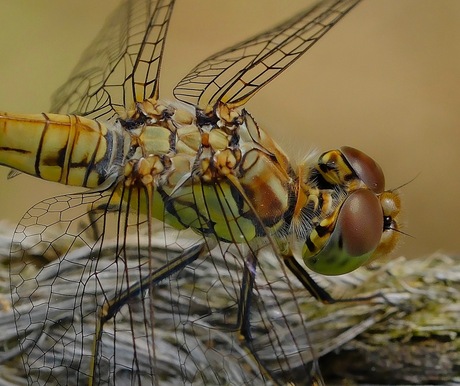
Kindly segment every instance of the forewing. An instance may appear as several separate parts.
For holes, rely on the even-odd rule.
[[[125,0],[108,19],[103,28],[81,58],[68,81],[53,94],[51,111],[55,113],[76,114],[108,121],[119,115],[123,116],[126,109],[134,108],[134,103],[149,98],[157,98],[159,90],[159,75],[167,30],[172,12],[174,0]]]
[[[213,107],[219,102],[224,102],[234,107],[243,105],[259,90],[286,69],[310,48],[348,12],[361,0],[325,0],[314,7],[305,11],[272,29],[220,52],[208,58],[193,69],[176,87],[174,91],[176,98],[185,102],[196,105],[204,109]]]

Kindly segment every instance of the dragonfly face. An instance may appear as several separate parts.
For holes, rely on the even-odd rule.
[[[370,157],[356,149],[344,147],[340,150],[332,151],[322,154],[315,168],[316,173],[313,177],[321,188],[321,201],[334,202],[334,197],[338,197],[338,204],[329,204],[325,206],[315,224],[313,231],[307,239],[302,252],[302,256],[306,265],[313,270],[323,274],[338,275],[350,272],[382,255],[384,251],[389,252],[394,248],[398,237],[398,229],[397,220],[400,208],[399,196],[394,191],[384,191],[385,182],[383,173],[379,165]],[[310,182],[307,186],[316,185]]]
[[[52,111],[71,115],[46,114],[34,115],[0,114],[0,163],[46,180],[91,188],[87,193],[55,197],[35,205],[20,222],[13,241],[11,275],[16,322],[26,370],[32,380],[68,383],[62,374],[74,374],[77,383],[114,382],[126,372],[133,383],[157,383],[166,376],[160,368],[165,351],[158,348],[172,340],[164,335],[169,326],[174,334],[173,361],[183,382],[194,382],[194,371],[211,383],[295,382],[293,373],[307,379],[310,359],[314,359],[304,321],[291,321],[277,299],[276,282],[284,286],[283,299],[300,312],[300,305],[294,287],[301,286],[324,302],[333,300],[296,261],[301,258],[313,271],[333,275],[347,273],[391,250],[395,244],[400,204],[397,193],[385,190],[382,170],[369,156],[351,147],[325,153],[317,159],[295,165],[242,106],[260,89],[307,51],[315,42],[357,4],[359,0],[326,1],[275,28],[210,57],[193,69],[174,89],[178,103],[159,100],[159,75],[167,31],[174,1],[125,1],[86,53],[69,81],[54,96]],[[219,364],[206,356],[210,347],[235,330],[240,338],[215,351],[224,359]],[[167,324],[162,321],[161,292],[163,282],[169,283]],[[236,348],[243,350],[236,362],[238,380],[227,367]],[[126,40],[115,42],[121,19],[127,27]],[[196,361],[200,354],[213,375],[204,375]],[[202,328],[210,341],[201,341],[195,330],[191,338],[188,329]],[[126,356],[120,353],[125,332],[130,342]],[[197,280],[199,267],[205,267],[208,273]],[[187,281],[180,280],[184,272],[194,272]],[[272,258],[261,258],[263,249],[271,252]],[[222,289],[225,293],[214,297],[214,287]],[[271,358],[263,351],[269,346],[274,350]],[[289,276],[286,267],[298,278]]]

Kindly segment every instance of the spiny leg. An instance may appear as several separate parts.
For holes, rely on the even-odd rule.
[[[263,363],[256,352],[253,345],[253,339],[251,333],[250,316],[252,296],[254,287],[257,263],[257,258],[253,253],[246,255],[244,266],[242,283],[238,305],[237,323],[236,328],[238,332],[238,337],[242,346],[254,360],[265,380],[278,384],[268,368]]]
[[[201,243],[187,249],[178,256],[158,269],[122,291],[117,297],[105,302],[100,309],[100,315],[97,320],[95,335],[93,343],[91,370],[88,383],[91,386],[95,380],[95,373],[97,369],[96,360],[98,356],[98,344],[101,340],[103,331],[104,324],[115,316],[120,309],[132,299],[141,293],[157,285],[163,280],[169,277],[173,274],[183,269],[205,253],[207,249],[206,243]]]
[[[368,301],[380,297],[387,301],[388,301],[382,293],[378,293],[367,296],[360,297],[348,298],[337,299],[331,296],[328,291],[327,291],[319,285],[297,261],[294,256],[290,255],[284,255],[283,260],[285,264],[288,268],[298,279],[309,293],[316,299],[320,301],[325,304],[332,304],[341,302]]]
[[[277,385],[285,385],[281,379],[280,379],[266,366],[254,347],[250,320],[252,296],[255,283],[256,268],[258,260],[256,256],[252,253],[246,257],[243,272],[243,278],[238,309],[237,329],[242,347],[247,351],[250,356],[257,364],[260,372],[263,376],[265,380]],[[308,371],[305,367],[305,378],[312,385],[321,386],[325,385],[317,362],[314,360],[311,365],[312,366]],[[318,288],[322,295],[325,294],[329,295],[329,299],[335,300],[329,294],[313,281],[314,285]],[[307,275],[310,280],[313,279]]]

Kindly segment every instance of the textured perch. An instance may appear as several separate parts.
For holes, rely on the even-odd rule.
[[[386,304],[376,310],[371,306],[362,306],[361,311],[350,308],[343,304],[331,307],[332,321],[325,327],[326,331],[340,330],[340,325],[345,327],[344,334],[349,333],[361,323],[369,322],[369,326],[358,335],[345,338],[338,348],[320,359],[323,375],[330,380],[346,380],[353,383],[390,384],[460,384],[460,258],[436,254],[429,257],[412,260],[401,258],[394,260],[374,273],[363,271],[358,273],[363,281],[363,292],[380,287],[385,296],[394,306]],[[361,314],[361,319],[356,321],[356,314]]]
[[[460,384],[460,258],[456,256],[436,255],[410,261],[399,258],[372,270],[361,269],[354,273],[342,277],[318,278],[335,296],[344,298],[382,293],[370,301],[322,305],[311,299],[302,287],[295,288],[297,298],[301,300],[302,316],[308,327],[309,339],[319,357],[320,368],[326,384]],[[1,300],[0,327],[2,331],[0,384],[20,385],[26,382],[16,338],[9,289],[8,269],[10,237],[0,236],[0,252],[3,268],[0,272]],[[158,343],[166,357],[159,358],[158,372],[165,374],[163,384],[174,384],[181,381],[179,374],[179,366],[175,366],[167,356],[169,350],[177,350],[177,336],[166,321],[164,325],[164,340]],[[222,334],[213,331],[215,356],[202,357],[203,364],[194,362],[194,366],[205,373],[227,351],[233,355],[235,341]],[[207,264],[213,264],[231,279],[229,264],[218,266],[222,262],[217,255],[213,260],[207,258],[193,274],[195,288],[207,287],[213,278],[208,275]],[[158,291],[155,315],[160,321],[163,316],[168,321],[171,300],[170,287],[166,286]],[[203,345],[209,345],[210,330],[205,325],[189,330],[193,339],[202,339]],[[242,367],[240,357],[232,372],[231,358],[226,364],[228,373],[232,375],[231,382],[238,383],[242,368],[250,367],[250,363]],[[212,371],[193,384],[215,384],[220,381]],[[129,339],[123,344],[123,336],[120,332],[118,350],[126,349],[126,356],[130,355]],[[283,291],[288,290],[281,286],[276,298],[289,310],[290,304],[283,303]],[[296,384],[305,384],[305,374],[293,374]],[[276,350],[267,350],[267,361],[275,360]],[[185,285],[191,283],[186,271],[179,280]],[[214,288],[216,300],[222,288]],[[107,249],[107,260],[111,259],[111,251]],[[205,302],[196,304],[198,310]],[[283,347],[284,352],[289,352],[289,347]],[[87,256],[78,256],[83,261]],[[306,339],[299,334],[299,340]],[[48,332],[52,336],[52,326]],[[157,329],[163,327],[159,322]]]

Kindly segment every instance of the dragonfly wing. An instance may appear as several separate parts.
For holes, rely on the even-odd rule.
[[[87,384],[92,376],[94,383],[154,384],[160,379],[175,384],[266,384],[267,379],[259,364],[272,376],[282,382],[304,380],[314,355],[308,337],[308,303],[312,301],[296,279],[286,272],[283,262],[270,243],[252,240],[237,244],[209,239],[188,230],[179,231],[170,229],[146,216],[142,192],[127,188],[122,183],[105,191],[63,195],[42,201],[28,211],[16,229],[11,255],[11,274],[15,319],[27,375],[31,382],[58,384]],[[208,218],[223,210],[230,225],[239,214],[230,215],[234,209],[231,197],[223,197],[220,184],[215,184],[215,197],[209,189],[202,198],[209,209]],[[250,344],[241,339],[239,321],[244,293],[250,291],[247,325],[252,338]],[[169,267],[189,251],[198,250],[203,250],[200,256],[178,270]],[[249,272],[255,280],[252,290],[245,287],[244,272]],[[177,188],[171,200],[181,200],[184,191]],[[229,225],[230,238],[237,229]],[[220,199],[220,208],[214,205]]]
[[[16,229],[11,251],[11,280],[13,287],[13,300],[16,324],[27,375],[30,380],[42,384],[46,381],[56,384],[87,384],[92,361],[92,348],[96,332],[97,318],[105,299],[113,296],[117,291],[117,278],[112,277],[113,282],[109,285],[105,280],[109,273],[114,271],[111,267],[116,266],[118,271],[124,271],[121,262],[113,258],[109,260],[100,259],[102,246],[108,243],[109,233],[104,235],[107,211],[103,209],[110,203],[110,191],[79,194],[62,195],[45,200],[37,204],[26,213]]]
[[[136,198],[131,196],[135,192],[125,189],[121,183],[107,190],[57,196],[38,203],[25,214],[15,232],[11,253],[11,277],[15,320],[27,376],[30,383],[75,385],[86,384],[157,384],[156,379],[164,374],[181,379],[180,363],[174,355],[178,350],[174,342],[175,332],[171,323],[173,312],[171,308],[169,287],[160,286],[154,295],[149,288],[129,293],[144,278],[178,254],[177,248],[152,241],[149,218],[145,214]],[[125,303],[116,303],[127,294],[131,295]],[[111,308],[113,313],[107,317],[107,310]],[[166,324],[169,328],[160,328]]]
[[[127,0],[109,17],[103,28],[96,38],[83,55],[68,81],[53,94],[51,111],[56,113],[75,114],[108,121],[119,115],[123,116],[126,110],[133,108],[135,103],[148,98],[158,98],[158,85],[162,56],[168,27],[174,4],[174,0]]]
[[[310,48],[348,12],[361,0],[326,0],[294,17],[276,27],[211,56],[198,65],[186,76],[179,82],[174,91],[174,96],[178,99],[205,109],[211,109],[219,102],[223,102],[235,107],[243,105],[259,90],[286,69]]]

